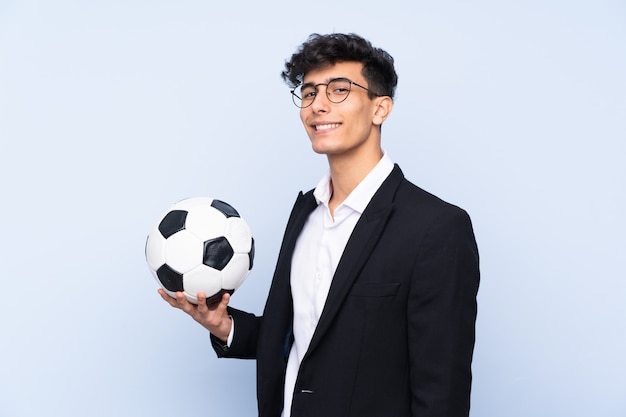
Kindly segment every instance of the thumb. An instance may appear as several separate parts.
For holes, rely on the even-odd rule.
[[[229,305],[230,297],[231,297],[230,293],[226,292],[222,295],[222,296],[220,301],[215,311],[219,314],[226,314],[228,303]]]

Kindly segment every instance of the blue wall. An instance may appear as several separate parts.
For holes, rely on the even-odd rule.
[[[284,61],[311,32],[357,32],[394,55],[400,79],[395,109],[383,130],[383,146],[414,183],[471,212],[481,253],[482,270],[472,405],[472,417],[626,416],[626,276],[624,265],[626,246],[626,6],[621,1],[475,1],[401,2],[345,1],[298,2],[112,1],[0,1],[0,181],[1,203],[0,278],[4,292],[0,308],[0,416],[163,416],[189,414],[251,416],[255,409],[254,361],[216,360],[204,329],[162,301],[144,260],[144,238],[160,214],[180,198],[205,195],[231,202],[251,225],[257,244],[256,266],[231,304],[255,313],[261,313],[287,215],[298,190],[314,187],[325,168],[325,159],[313,153],[279,73]]]

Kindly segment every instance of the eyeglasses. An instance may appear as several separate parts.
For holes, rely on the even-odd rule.
[[[361,85],[346,78],[335,78],[326,83],[313,84],[309,83],[303,84],[295,88],[291,91],[292,99],[295,105],[299,108],[308,108],[313,102],[318,93],[319,86],[326,86],[326,95],[330,102],[337,104],[346,100],[350,93],[352,85],[359,87],[378,97],[381,96],[380,95]]]

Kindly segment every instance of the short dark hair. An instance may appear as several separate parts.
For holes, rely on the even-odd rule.
[[[367,40],[356,34],[341,34],[337,33],[322,35],[313,33],[304,42],[285,64],[285,69],[281,75],[284,81],[293,88],[301,84],[305,74],[309,71],[319,69],[342,62],[359,62],[363,64],[362,74],[368,83],[368,88],[380,95],[393,98],[398,78],[394,66],[394,58],[384,50],[375,47]],[[371,99],[375,95],[370,95]]]

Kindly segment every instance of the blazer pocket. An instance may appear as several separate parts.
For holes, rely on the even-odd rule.
[[[394,296],[397,294],[400,287],[400,283],[355,283],[350,292],[350,296],[365,297],[385,297]]]

